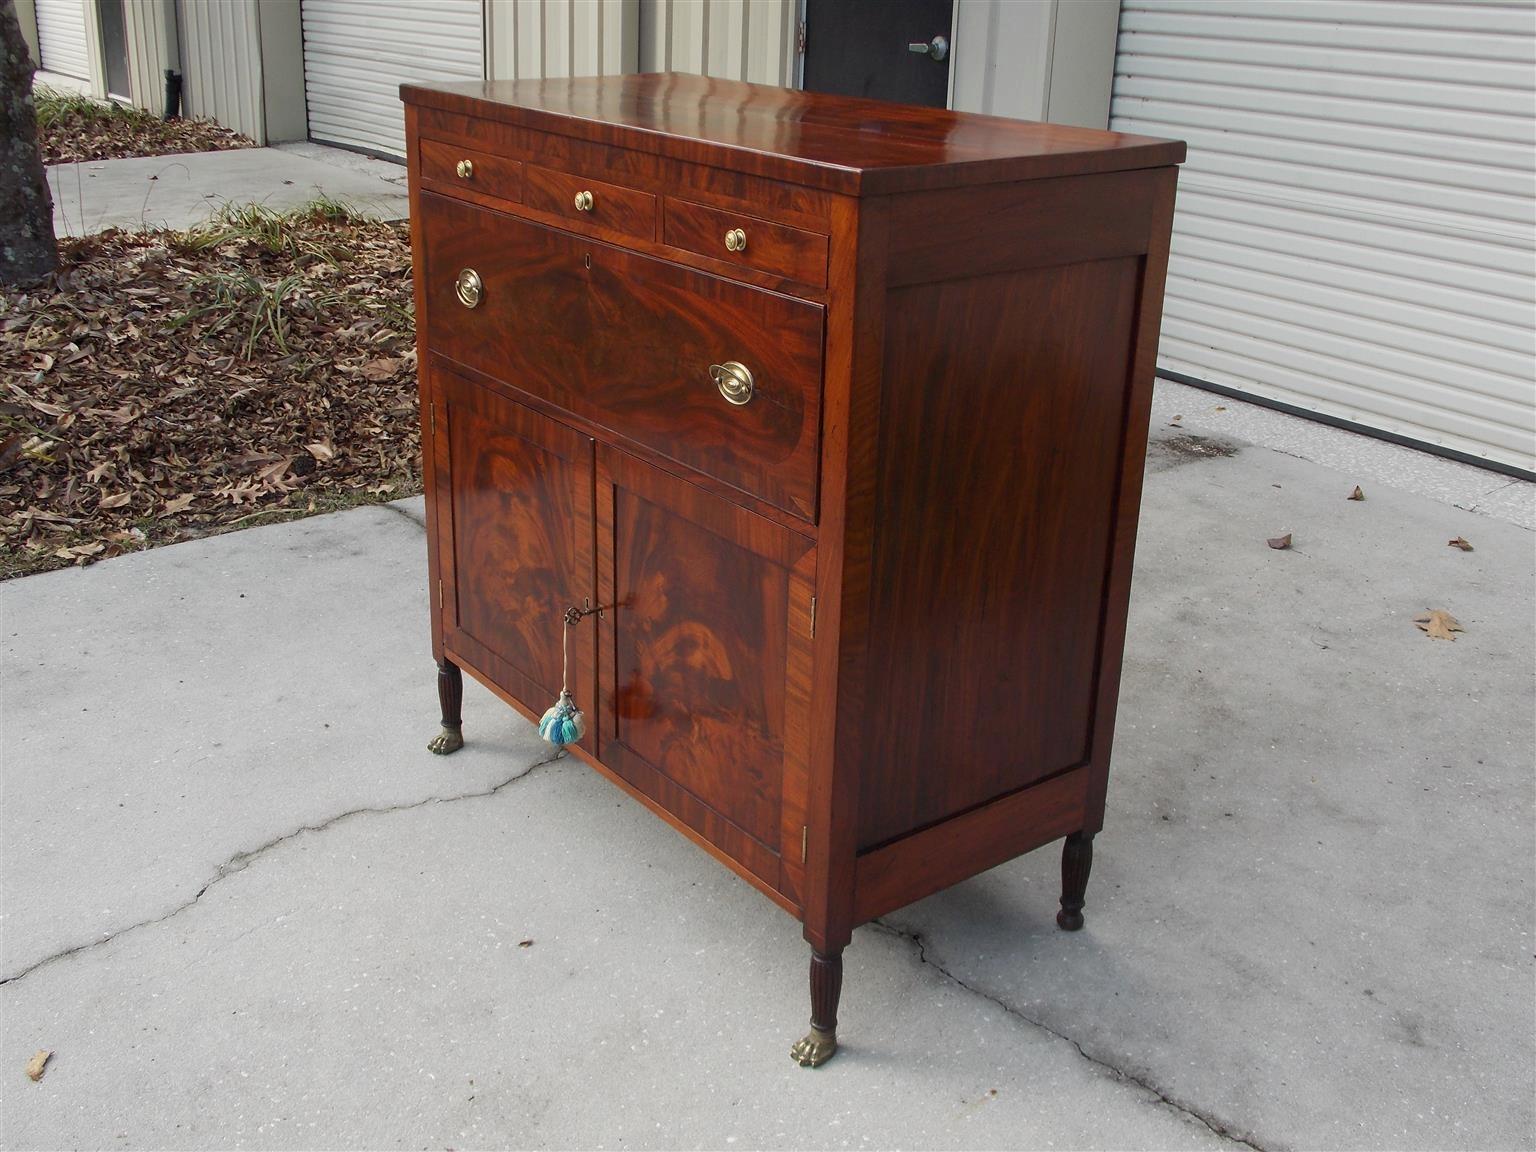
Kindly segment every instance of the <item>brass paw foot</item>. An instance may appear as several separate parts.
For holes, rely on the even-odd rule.
[[[428,749],[433,753],[439,755],[447,755],[461,748],[464,743],[461,727],[444,725],[441,731],[428,745]]]
[[[830,1059],[837,1050],[836,1032],[822,1030],[812,1027],[808,1035],[793,1045],[791,1051],[792,1058],[803,1067],[818,1067]]]

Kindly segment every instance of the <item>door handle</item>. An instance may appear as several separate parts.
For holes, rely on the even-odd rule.
[[[947,40],[943,35],[933,37],[929,42],[911,42],[908,46],[910,53],[927,55],[936,61],[941,61],[945,59],[949,50],[949,45]]]

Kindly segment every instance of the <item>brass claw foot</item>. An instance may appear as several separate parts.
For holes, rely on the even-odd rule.
[[[439,755],[448,755],[463,747],[464,742],[461,727],[457,726],[444,725],[440,733],[430,741],[427,747],[433,753]]]
[[[830,1059],[838,1049],[835,1031],[826,1031],[813,1027],[807,1035],[792,1046],[791,1056],[801,1067],[818,1067]]]

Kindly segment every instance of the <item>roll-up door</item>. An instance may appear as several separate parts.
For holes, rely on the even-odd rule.
[[[35,10],[42,70],[89,81],[90,75],[85,0],[37,0]]]
[[[1159,359],[1159,369],[1244,391],[1518,469],[1536,470],[1536,54],[1536,8],[1526,2],[1441,4],[1335,0],[1125,0],[1122,7],[1111,115],[1113,129],[1187,139],[1190,159],[1181,176]]]
[[[411,0],[410,4],[375,0],[301,0],[301,12],[309,134],[313,139],[373,152],[402,156],[405,148],[403,111],[397,88],[405,81],[441,82],[483,79],[483,0]]]

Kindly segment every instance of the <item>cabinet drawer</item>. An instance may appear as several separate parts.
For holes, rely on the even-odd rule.
[[[428,348],[554,404],[665,456],[807,520],[815,516],[822,373],[823,307],[428,193],[422,197]],[[752,375],[752,391],[742,404],[727,401],[710,369],[728,362],[743,364]],[[479,297],[472,308],[457,298],[456,281],[469,269],[479,280]]]
[[[828,237],[727,209],[723,209],[670,197],[665,200],[664,242],[669,245],[816,286],[824,286],[827,281]]]
[[[529,207],[558,216],[585,230],[613,233],[645,240],[654,240],[656,233],[656,197],[652,194],[566,172],[530,165],[526,173],[526,202]]]
[[[430,139],[421,139],[420,144],[421,179],[451,194],[461,189],[515,202],[522,198],[523,178],[523,163],[519,161],[493,155]]]

